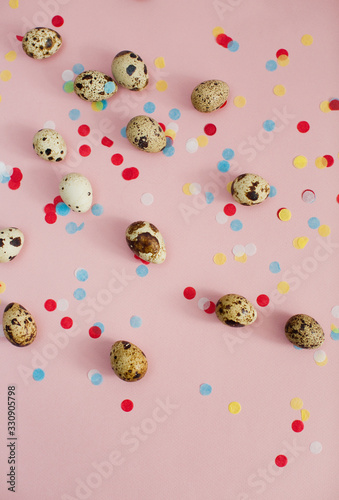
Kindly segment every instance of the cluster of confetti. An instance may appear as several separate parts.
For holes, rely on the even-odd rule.
[[[165,80],[161,79],[156,82],[156,88],[159,92],[163,92],[168,88],[168,84]],[[154,62],[156,68],[161,69],[165,68],[165,61],[164,57],[160,56],[156,58]]]
[[[227,35],[225,33],[223,28],[219,26],[218,26],[214,28],[212,32],[217,44],[223,47],[228,49],[229,51],[234,52],[238,51],[239,47],[239,43]]]
[[[282,48],[283,49],[279,49],[276,53],[276,60],[272,59],[268,60],[266,63],[266,69],[269,71],[274,71],[277,69],[278,65],[283,66],[287,66],[289,63],[289,54],[287,50]],[[284,94],[282,87],[284,86],[279,86],[282,88],[279,90],[283,92],[283,93],[280,94],[278,89],[278,93],[276,95],[284,95]]]
[[[16,190],[21,186],[21,182],[23,178],[23,175],[21,169],[7,165],[3,162],[0,161],[0,183],[5,184],[9,185],[7,186],[12,190]]]
[[[198,301],[198,308],[208,314],[213,314],[215,311],[215,307],[216,307],[214,302],[205,297],[201,297]],[[194,287],[189,286],[185,288],[183,292],[183,296],[188,300],[193,300],[196,296],[196,291]]]
[[[247,261],[247,257],[250,257],[256,254],[257,250],[257,246],[253,243],[249,243],[245,245],[239,244],[234,245],[232,251],[234,258],[235,261],[243,263]]]

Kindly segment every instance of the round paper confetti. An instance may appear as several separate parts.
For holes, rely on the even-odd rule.
[[[245,246],[245,252],[248,256],[252,256],[256,254],[257,250],[257,248],[255,244],[254,243],[250,243]]]
[[[207,136],[213,136],[216,132],[217,129],[215,125],[211,123],[205,124],[204,131]]]
[[[122,136],[122,137],[127,138],[126,131],[126,127],[123,127],[120,132]]]
[[[80,136],[87,136],[90,132],[90,127],[88,125],[84,124],[78,127],[78,132]]]
[[[256,300],[258,305],[262,307],[266,307],[269,303],[269,297],[267,295],[263,294],[262,294],[258,296]]]
[[[286,209],[287,208],[283,208],[278,211],[278,218],[282,221],[289,221],[291,218],[291,214],[290,210]]]
[[[312,229],[317,229],[320,225],[320,220],[316,217],[310,217],[312,218],[308,219],[308,226]]]
[[[225,148],[222,153],[222,158],[223,156],[224,160],[231,160],[233,159],[235,155],[234,150],[230,148]]]
[[[216,306],[214,302],[210,301],[209,300],[207,304],[206,302],[204,309],[204,312],[208,314],[213,314],[215,312]]]
[[[47,301],[46,299],[44,306],[47,311],[54,311],[56,309],[57,305],[56,301],[52,299],[48,299]]]
[[[38,369],[34,369],[32,376],[35,381],[39,381],[43,380],[45,376],[45,371],[40,368],[36,368]]]
[[[68,81],[63,84],[63,90],[67,93],[72,93],[74,90],[74,82],[72,81]]]
[[[177,120],[181,117],[181,113],[179,109],[175,108],[174,108],[169,111],[169,116],[171,120]]]
[[[72,70],[66,69],[68,70],[64,70],[62,74],[62,79],[66,82],[73,80],[74,76],[74,72]]]
[[[309,123],[306,121],[301,121],[297,124],[297,128],[300,133],[305,133],[309,131],[310,127]]]
[[[1,71],[0,75],[0,79],[5,82],[6,82],[10,80],[12,76],[11,72],[8,70],[5,70]]]
[[[220,172],[228,172],[230,168],[230,165],[228,161],[223,160],[218,162],[217,167]]]
[[[79,149],[79,153],[82,157],[86,157],[90,155],[91,153],[91,149],[89,145],[81,145]]]
[[[313,356],[316,363],[321,363],[325,361],[327,356],[326,357],[326,353],[323,350],[319,349],[318,349],[314,352]]]
[[[134,315],[135,316],[131,316],[130,321],[130,326],[134,328],[138,328],[142,325],[142,321],[141,317]]]
[[[333,156],[329,155],[324,155],[324,158],[327,162],[327,167],[331,167],[334,163],[334,159]]]
[[[102,205],[100,204],[95,204],[91,207],[91,211],[93,215],[98,216],[102,215],[104,210]]]
[[[64,23],[64,18],[59,15],[57,15],[52,18],[52,25],[55,27],[61,27]]]
[[[238,108],[242,108],[246,105],[247,101],[245,97],[243,96],[236,96],[233,101],[234,105]]]
[[[228,192],[231,194],[232,189],[232,185],[233,181],[229,181],[231,182],[228,182],[226,187]]]
[[[156,89],[161,92],[165,91],[166,90],[168,86],[167,82],[163,80],[160,80],[156,82]]]
[[[207,192],[205,194],[206,199],[206,203],[209,204],[213,202],[214,201],[214,197],[213,193]]]
[[[234,259],[238,262],[242,263],[246,263],[247,261],[247,256],[245,252],[242,256],[235,256]]]
[[[11,62],[15,60],[17,56],[17,53],[13,50],[6,53],[5,58],[8,62]]]
[[[218,253],[214,255],[213,260],[215,264],[219,265],[223,265],[226,261],[226,255],[223,253]]]
[[[294,166],[299,169],[305,168],[308,162],[307,158],[305,156],[301,155],[294,157],[293,164]]]
[[[76,109],[71,109],[69,112],[69,118],[74,121],[79,119],[80,117],[80,110]]]
[[[277,60],[278,64],[283,67],[288,65],[289,63],[289,57],[284,54],[282,54]]]
[[[142,264],[143,265],[139,265],[136,269],[136,274],[140,277],[145,277],[148,273],[149,272],[147,266]]]
[[[201,135],[197,137],[197,140],[199,147],[203,147],[207,146],[208,142],[208,137],[204,135]]]
[[[57,308],[58,310],[63,312],[67,310],[69,306],[67,299],[59,299],[57,302]]]
[[[190,183],[187,183],[183,185],[182,189],[185,195],[190,195],[192,194],[189,189],[190,185]]]
[[[166,146],[162,151],[162,152],[165,156],[169,157],[173,156],[175,152],[175,148],[172,146]]]
[[[154,103],[152,102],[148,102],[146,103],[145,103],[143,108],[146,113],[153,113],[155,111],[156,107]]]
[[[112,164],[118,166],[122,164],[124,159],[122,155],[118,153],[115,153],[111,158],[111,160]]]
[[[236,212],[236,208],[234,204],[230,203],[226,205],[225,204],[223,211],[224,209],[224,213],[228,216],[233,216]]]
[[[315,163],[316,167],[320,169],[324,169],[326,168],[328,163],[325,157],[324,156],[320,156],[316,158]]]
[[[316,454],[322,453],[321,452],[323,448],[322,445],[319,441],[315,441],[310,444],[310,449],[311,453]]]
[[[192,287],[186,287],[183,292],[184,297],[189,300],[192,300],[196,295],[196,290]],[[208,300],[207,298],[206,300]]]
[[[267,120],[263,122],[263,126],[264,130],[269,131],[273,131],[275,127],[275,122],[272,120]]]
[[[87,270],[86,270],[82,268],[78,268],[77,270],[76,268],[75,274],[76,278],[80,281],[83,282],[87,281],[87,280],[89,276]]]
[[[320,103],[320,108],[322,112],[327,113],[331,111],[331,109],[329,105],[330,104],[329,101],[325,100]]]
[[[167,129],[174,131],[176,133],[178,132],[179,128],[178,124],[177,123],[172,121],[168,124]]]
[[[69,222],[66,226],[65,228],[67,233],[70,234],[75,234],[78,230],[77,224],[73,222]]]
[[[139,175],[139,171],[137,168],[133,167],[129,168],[127,168],[122,171],[122,177],[126,180],[132,180],[136,179]]]
[[[279,262],[275,261],[274,261],[269,264],[269,270],[274,274],[276,274],[280,272],[281,270]]]
[[[230,224],[230,228],[234,231],[240,231],[243,227],[243,225],[241,221],[237,219],[233,220],[232,220]]]
[[[48,224],[52,224],[56,222],[57,218],[57,217],[56,213],[50,212],[45,215],[45,220]]]
[[[228,405],[228,409],[231,414],[238,414],[241,410],[241,404],[238,402],[232,402]]]
[[[141,197],[140,199],[142,204],[146,206],[148,206],[152,204],[154,200],[154,198],[152,194],[150,193],[144,193]]]
[[[189,190],[191,194],[196,195],[200,193],[201,191],[201,185],[197,183],[191,183],[189,187]]]
[[[132,401],[128,399],[126,399],[121,402],[121,409],[126,412],[129,412],[133,409],[134,405]]]
[[[285,95],[286,91],[286,88],[282,85],[279,84],[274,87],[273,91],[276,96],[281,96]]]
[[[297,397],[291,399],[290,404],[291,408],[297,410],[302,409],[303,405],[303,400],[301,398]]]
[[[278,58],[283,55],[287,56],[289,55],[287,50],[285,49],[279,49],[276,53],[276,57]]]
[[[73,325],[73,320],[69,317],[65,317],[61,319],[60,323],[62,327],[62,328],[66,329],[70,329]]]
[[[223,33],[221,33],[216,36],[216,42],[220,45],[225,48],[229,48],[229,45],[232,40],[232,38]]]
[[[176,134],[174,130],[170,129],[166,129],[165,133],[166,135],[166,141],[168,138],[171,139],[169,144],[165,144],[168,146],[171,146],[176,136]]]
[[[265,66],[268,71],[273,71],[277,69],[277,62],[273,60],[268,60],[270,61],[267,61]]]
[[[284,455],[278,455],[275,459],[275,464],[279,467],[285,467],[287,465],[288,461],[287,457]]]
[[[290,288],[289,284],[285,281],[280,281],[277,286],[277,291],[278,289],[279,293],[284,294],[288,293],[288,292]]]
[[[209,307],[210,303],[209,299],[208,299],[205,297],[199,299],[198,304],[199,309],[203,310],[204,311]]]
[[[190,138],[186,143],[186,151],[190,153],[194,153],[198,150],[199,146],[198,142],[196,138]]]
[[[70,208],[63,202],[59,202],[55,207],[55,213],[56,211],[57,215],[64,216],[68,215],[69,211],[70,213]]]
[[[277,192],[277,190],[275,186],[271,185],[270,186],[270,191],[268,197],[272,198],[272,197],[276,196]]]
[[[220,34],[223,34],[224,32],[223,28],[219,26],[217,27],[215,27],[212,31],[213,36],[216,37]]]
[[[313,41],[313,37],[311,35],[307,34],[304,34],[301,39],[301,43],[306,46],[308,46],[312,45]]]
[[[310,417],[310,413],[309,411],[305,409],[301,409],[301,419],[303,422],[308,420]]]
[[[225,224],[227,222],[228,218],[228,216],[223,212],[218,212],[216,215],[216,220],[218,224]]]
[[[232,250],[233,255],[240,257],[244,255],[245,253],[245,248],[244,246],[240,244],[235,244]]]
[[[318,232],[320,236],[325,237],[329,236],[331,232],[331,230],[329,226],[327,225],[322,225],[318,228]]]
[[[304,428],[304,423],[300,420],[296,420],[292,422],[291,427],[293,431],[298,433],[302,431]]]
[[[103,376],[98,372],[97,372],[93,374],[90,379],[93,385],[100,385],[103,381]]]
[[[96,339],[100,337],[102,333],[101,329],[97,326],[92,326],[89,330],[89,336],[94,339]]]
[[[331,313],[334,318],[339,318],[339,305],[334,306],[331,310]]]
[[[202,383],[204,384],[201,384],[199,390],[201,395],[206,396],[206,395],[210,395],[212,391],[212,386],[206,383]]]
[[[239,43],[236,41],[235,40],[231,40],[228,45],[227,48],[232,52],[236,52],[239,48]]]
[[[75,74],[77,75],[84,71],[84,69],[85,69],[83,65],[79,63],[78,63],[74,65],[72,69]]]
[[[164,68],[165,66],[165,61],[163,57],[157,57],[154,62],[155,66],[160,69]]]
[[[331,99],[329,103],[329,106],[330,110],[339,110],[339,99]]]

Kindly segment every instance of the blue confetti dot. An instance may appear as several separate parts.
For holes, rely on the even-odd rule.
[[[70,208],[64,203],[62,202],[60,202],[55,206],[57,215],[64,216],[65,216],[70,212]]]
[[[86,292],[83,288],[79,288],[74,291],[73,295],[76,300],[83,300],[86,296]]]
[[[155,111],[156,107],[154,103],[152,102],[148,102],[146,103],[145,103],[143,108],[146,113],[153,113]]]
[[[103,379],[102,375],[100,373],[96,373],[91,376],[91,381],[93,385],[100,385],[102,383]]]
[[[96,326],[100,328],[102,334],[105,330],[103,323],[99,322],[95,322],[93,326]]]
[[[237,219],[231,221],[230,226],[233,231],[240,231],[242,229],[243,225],[241,221]]]
[[[173,120],[177,120],[181,117],[181,113],[179,109],[175,108],[174,108],[169,111],[169,117]]]
[[[239,48],[239,43],[236,41],[233,40],[229,42],[227,46],[228,50],[230,50],[232,52],[236,52]]]
[[[292,346],[297,350],[303,350],[301,347],[294,345]]]
[[[206,203],[209,204],[211,204],[214,200],[214,195],[210,192],[206,192],[205,195],[206,199]]]
[[[69,112],[69,117],[70,119],[75,121],[76,120],[80,118],[80,110],[76,109],[71,109]]]
[[[142,319],[138,316],[132,316],[130,319],[130,323],[131,327],[135,328],[139,328],[142,324]]]
[[[339,339],[339,333],[333,331],[332,330],[330,335],[333,340],[338,341]]]
[[[224,159],[225,160],[229,160],[233,159],[235,154],[233,149],[228,148],[223,150],[222,155]]]
[[[104,89],[105,93],[109,94],[110,93],[114,92],[114,91],[116,87],[115,83],[113,81],[109,81],[105,83]]]
[[[273,71],[277,69],[277,62],[273,60],[270,60],[266,62],[266,69],[269,71]]]
[[[274,274],[279,273],[281,270],[279,262],[275,261],[272,261],[269,266],[269,270]]]
[[[73,222],[69,222],[66,226],[66,230],[68,234],[72,234],[76,233],[78,229],[77,224]]]
[[[147,266],[142,264],[143,265],[139,265],[136,269],[137,276],[144,277],[148,274],[148,270]]]
[[[77,279],[82,282],[87,281],[87,280],[89,276],[88,271],[82,268],[78,268],[80,269],[77,269],[75,274]]]
[[[217,165],[219,171],[222,172],[228,172],[230,168],[230,163],[227,161],[219,161]]]
[[[10,176],[6,173],[5,173],[1,175],[1,183],[8,183],[10,179]]]
[[[175,152],[175,148],[172,146],[168,146],[167,148],[167,146],[162,150],[164,151],[162,151],[164,155],[168,157],[173,156]]]
[[[317,229],[320,225],[320,220],[316,217],[311,217],[308,221],[308,226],[312,229]]]
[[[103,206],[100,204],[95,204],[91,207],[91,211],[93,215],[98,216],[102,215],[103,211]]]
[[[276,186],[270,185],[270,190],[269,197],[272,197],[270,198],[274,197],[277,193],[277,189],[274,187]]]
[[[201,395],[206,396],[206,395],[210,395],[212,391],[212,386],[206,383],[202,383],[204,384],[201,384],[199,390]]]
[[[72,69],[74,73],[78,75],[79,74],[84,71],[84,66],[82,64],[78,63],[74,65]]]
[[[33,378],[35,381],[39,381],[43,380],[45,376],[45,372],[42,369],[38,368],[33,370]]]
[[[81,231],[84,227],[84,222],[82,223],[77,227],[77,231]]]
[[[173,145],[173,139],[171,137],[167,136],[166,137],[166,148],[168,145],[168,147]]]
[[[123,127],[120,132],[121,132],[122,137],[127,138],[126,131],[126,127]]]
[[[265,120],[263,124],[263,128],[267,131],[273,131],[275,127],[275,122],[272,120]]]
[[[102,111],[103,110],[105,110],[106,109],[108,104],[107,105],[107,100],[103,100],[101,101],[103,105]]]

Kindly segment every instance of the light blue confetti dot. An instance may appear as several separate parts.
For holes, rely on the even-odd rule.
[[[218,161],[217,167],[220,172],[228,172],[230,168],[230,163],[227,161],[222,160],[224,161]]]
[[[1,177],[1,183],[3,183],[4,184],[9,182],[10,178],[11,177],[7,174],[2,174]]]
[[[82,64],[78,63],[74,65],[72,69],[74,73],[78,75],[79,74],[84,71],[84,66]]]
[[[40,381],[44,379],[45,375],[45,373],[43,369],[37,368],[38,369],[34,369],[33,374],[33,379],[36,381]]]
[[[91,376],[91,381],[93,385],[99,385],[101,384],[103,380],[103,376],[99,373],[96,373]]]
[[[99,327],[101,331],[101,333],[105,333],[103,332],[105,331],[104,324],[100,322],[95,322],[93,326]]]
[[[69,112],[69,118],[74,121],[80,118],[80,110],[76,109],[71,109]]]
[[[103,100],[101,101],[103,105],[102,111],[106,109],[108,104],[107,101],[108,100]]]
[[[93,215],[98,216],[102,215],[104,210],[102,205],[100,204],[95,204],[91,207],[91,211]]]
[[[166,137],[166,147],[172,146],[173,144],[173,139],[171,137],[167,136]]]
[[[277,62],[273,60],[270,60],[266,62],[266,69],[269,71],[273,71],[277,69]]]
[[[146,265],[142,264],[137,267],[136,270],[137,275],[141,277],[145,277],[148,273],[148,269]]]
[[[302,348],[298,346],[294,345],[293,346],[294,348],[298,350],[302,350]]]
[[[332,330],[330,335],[333,340],[338,341],[339,339],[339,333],[333,331]]]
[[[139,316],[135,316],[135,315],[130,318],[130,323],[131,327],[135,328],[139,328],[142,324],[142,320]]]
[[[206,203],[209,204],[211,204],[214,200],[214,195],[210,192],[206,192],[205,195],[206,199]]]
[[[179,109],[175,108],[174,108],[169,111],[169,117],[173,120],[177,120],[181,117],[181,113]]]
[[[76,233],[78,229],[77,224],[73,222],[69,222],[66,226],[66,231],[68,234],[72,234]]]
[[[233,231],[240,231],[243,227],[243,225],[241,221],[237,219],[231,221],[230,226]]]
[[[145,103],[143,108],[146,113],[153,113],[155,111],[156,107],[154,103],[152,102],[148,102],[146,103]]]
[[[275,122],[272,120],[267,120],[263,122],[263,128],[267,131],[273,131],[275,127]]]
[[[70,208],[64,203],[62,202],[60,202],[55,206],[57,215],[64,216],[65,216],[70,212]]]
[[[77,231],[81,231],[84,227],[84,222],[82,223],[77,227]]]
[[[172,146],[168,146],[167,148],[167,146],[162,150],[164,151],[162,151],[164,155],[168,157],[173,156],[175,152],[175,148]]]
[[[312,229],[317,229],[320,225],[320,220],[316,217],[311,217],[308,221],[308,226]]]
[[[271,185],[270,188],[270,190],[269,197],[273,198],[272,197],[276,196],[277,192],[277,188],[276,190],[275,186]]]
[[[75,272],[76,277],[79,281],[84,282],[88,280],[89,275],[86,269],[80,268],[81,269],[77,269],[76,274]]]
[[[229,160],[233,159],[235,154],[233,149],[227,148],[223,150],[222,155],[224,159],[225,160]]]
[[[269,266],[269,270],[274,274],[276,274],[280,272],[281,270],[279,262],[275,261],[272,261]]]
[[[230,52],[234,52],[238,51],[239,47],[239,43],[237,41],[233,40],[229,42],[227,46],[228,50],[232,51]]]
[[[206,396],[211,394],[212,390],[212,386],[206,383],[202,383],[204,384],[201,384],[199,390],[201,395]]]
[[[115,83],[113,81],[109,81],[105,83],[104,89],[105,93],[109,94],[110,93],[114,92],[114,91],[116,87]]]
[[[86,296],[86,292],[83,288],[79,288],[74,291],[73,295],[76,300],[83,300]]]
[[[126,127],[123,127],[120,132],[121,132],[122,137],[127,138],[126,131]]]

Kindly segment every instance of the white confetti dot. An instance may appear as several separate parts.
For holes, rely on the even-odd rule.
[[[44,123],[43,128],[47,128],[52,129],[54,130],[56,126],[55,127],[55,122],[50,120]]]
[[[205,310],[209,307],[210,301],[208,298],[204,297],[199,299],[198,304],[199,309],[204,310]]]
[[[239,244],[238,244],[233,247],[232,252],[235,256],[240,257],[244,255],[245,251],[245,247],[243,245]]]
[[[216,219],[217,223],[221,224],[225,224],[227,222],[228,218],[228,216],[223,212],[218,212],[216,215]]]
[[[1,162],[0,163],[0,174],[5,173],[7,173],[7,171],[5,163]]]
[[[319,349],[314,352],[314,358],[315,362],[320,363],[322,363],[326,358],[326,353],[322,350]]]
[[[248,256],[252,256],[256,254],[257,249],[255,244],[254,243],[250,243],[245,246],[245,252]]]
[[[315,193],[311,190],[305,190],[302,194],[302,200],[307,203],[312,203],[315,201],[316,197]]]
[[[64,70],[62,74],[62,78],[65,82],[73,80],[74,76],[74,74],[72,70]]]
[[[198,150],[199,146],[198,142],[196,138],[190,138],[186,143],[186,151],[190,153],[194,153]]]
[[[148,206],[152,204],[154,200],[154,198],[152,194],[150,193],[145,193],[141,196],[140,200],[143,205]]]
[[[190,193],[195,195],[200,193],[201,191],[201,185],[197,183],[192,183],[189,185],[189,189]]]
[[[322,445],[319,441],[315,441],[310,444],[310,451],[314,454],[319,454],[322,450]]]
[[[333,317],[338,318],[339,318],[339,305],[337,305],[333,307],[331,311]]]
[[[6,165],[6,169],[8,174],[11,176],[13,172],[13,167],[9,165]]]
[[[178,124],[174,122],[170,122],[167,126],[166,130],[172,130],[176,133],[178,132],[179,128]]]
[[[57,302],[57,309],[61,311],[66,311],[68,309],[69,305],[68,301],[65,299],[59,299]]]
[[[90,369],[88,373],[88,377],[91,381],[92,376],[96,374],[97,374],[101,373],[99,371],[95,369],[91,369],[91,371]]]

